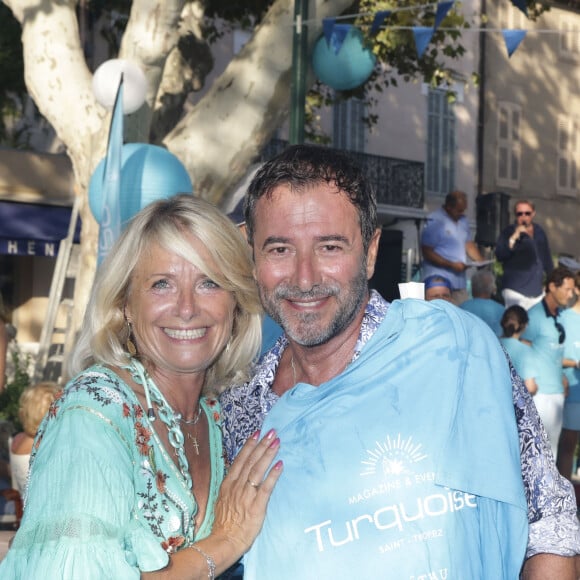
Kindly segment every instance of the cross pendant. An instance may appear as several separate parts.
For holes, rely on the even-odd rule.
[[[194,448],[197,455],[199,455],[199,445],[197,441],[197,438],[188,433],[186,435],[188,439],[192,441],[192,444]]]

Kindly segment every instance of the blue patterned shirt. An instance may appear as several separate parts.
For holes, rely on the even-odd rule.
[[[521,379],[510,363],[513,400],[520,442],[522,474],[528,506],[529,535],[526,559],[541,552],[565,556],[580,554],[580,528],[574,491],[570,482],[561,476],[556,468],[546,434],[532,399]],[[245,442],[256,430],[260,429],[265,417],[279,398],[271,389],[280,360],[288,342],[286,336],[282,335],[271,350],[263,355],[250,382],[228,389],[220,397],[223,415],[224,449],[231,462]],[[376,291],[372,291],[365,313],[352,360],[356,360],[364,346],[384,319],[389,305]]]

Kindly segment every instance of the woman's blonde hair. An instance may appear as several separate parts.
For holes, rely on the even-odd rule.
[[[23,427],[24,432],[31,437],[34,437],[42,420],[61,387],[57,383],[49,381],[44,381],[26,388],[22,393],[19,399],[19,408],[18,415]]]
[[[76,345],[68,359],[67,368],[70,378],[95,363],[121,367],[128,364],[129,356],[125,348],[130,331],[124,313],[136,264],[145,251],[153,245],[158,245],[188,261],[224,289],[233,294],[236,305],[231,339],[206,373],[204,391],[217,393],[229,385],[247,380],[250,364],[258,353],[261,341],[261,320],[262,310],[252,271],[253,267],[249,247],[239,230],[217,207],[206,201],[188,194],[180,194],[148,205],[133,218],[98,269],[80,333]],[[212,263],[206,263],[188,241],[191,234],[198,239],[210,255]]]

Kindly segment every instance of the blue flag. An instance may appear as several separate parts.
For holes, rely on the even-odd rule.
[[[421,58],[427,47],[432,37],[434,32],[434,28],[428,27],[413,27],[412,31],[413,31],[416,47],[417,54],[418,58]]]
[[[104,168],[102,193],[103,201],[99,231],[98,254],[98,264],[100,264],[109,251],[121,232],[120,204],[121,182],[122,149],[123,143],[123,75],[121,76],[112,115]]]
[[[453,5],[454,0],[438,3],[436,13],[434,28],[437,29]]]
[[[512,0],[512,4],[516,7],[520,9],[526,16],[527,17],[528,16],[527,11],[527,4],[526,0]]]
[[[387,17],[392,13],[388,10],[382,10],[384,11],[379,11],[375,14],[372,25],[371,30],[371,35],[376,33],[382,25]]]
[[[511,57],[522,41],[526,34],[526,30],[503,30],[502,32],[508,53],[508,57]]]
[[[352,27],[352,25],[348,24],[334,24],[329,44],[329,46],[333,51],[336,56],[339,53],[343,45],[346,38]]]
[[[323,18],[323,32],[328,45],[330,48],[330,44],[336,20],[335,18]]]

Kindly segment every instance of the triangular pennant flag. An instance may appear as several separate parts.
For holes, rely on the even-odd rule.
[[[103,201],[99,232],[98,251],[98,264],[103,260],[120,234],[121,230],[120,205],[121,175],[123,136],[123,74],[121,74],[112,116],[108,139],[107,151],[104,165],[102,195]]]
[[[371,30],[371,35],[376,33],[381,26],[385,20],[392,12],[388,10],[382,10],[384,11],[379,11],[375,14],[372,25]]]
[[[434,28],[437,29],[453,5],[454,4],[454,0],[438,3],[436,13]]]
[[[427,47],[432,37],[434,32],[434,28],[428,27],[413,27],[412,29],[414,36],[418,58],[421,58]]]
[[[519,9],[528,17],[527,8],[527,4],[526,0],[511,0],[513,5]]]
[[[333,31],[335,26],[336,20],[335,18],[323,18],[323,30],[326,41],[329,48],[330,48],[330,45]]]
[[[331,40],[331,46],[336,56],[339,53],[341,49],[345,39],[348,33],[352,27],[350,24],[335,24],[332,35]]]
[[[510,58],[515,51],[526,35],[527,30],[502,30],[502,31],[508,54]]]

